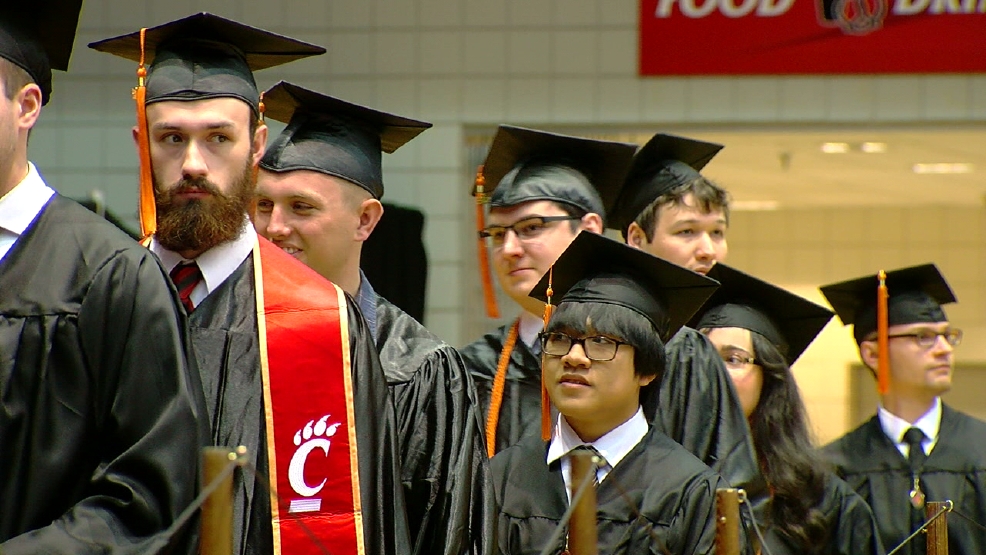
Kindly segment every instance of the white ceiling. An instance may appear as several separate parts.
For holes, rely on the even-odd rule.
[[[663,131],[721,143],[727,146],[704,169],[702,173],[729,189],[738,208],[752,201],[776,202],[781,207],[942,204],[967,206],[986,202],[986,124],[913,128],[896,127],[850,128],[813,126],[809,129],[797,130],[789,128],[669,129]],[[963,174],[916,174],[912,166],[922,163],[959,163],[972,165],[972,172]],[[825,142],[849,143],[849,152],[842,154],[826,154],[820,149]],[[864,153],[859,149],[863,142],[878,142],[887,145],[884,153]],[[649,133],[623,135],[619,138],[643,144],[650,138]]]

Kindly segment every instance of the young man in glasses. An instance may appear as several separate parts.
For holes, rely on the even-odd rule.
[[[939,397],[951,388],[955,346],[961,342],[963,332],[952,327],[941,305],[957,301],[949,286],[933,263],[887,272],[885,283],[889,296],[887,305],[889,374],[876,416],[825,448],[825,452],[840,475],[872,506],[884,545],[889,549],[899,545],[925,522],[925,501],[952,501],[956,512],[968,518],[948,518],[949,553],[966,555],[986,553],[986,531],[977,524],[986,522],[986,424],[944,405]],[[868,276],[820,288],[845,325],[851,324],[862,362],[876,374],[879,365],[880,351],[877,335],[877,276]],[[921,534],[898,553],[913,554],[924,553],[925,538]]]
[[[475,381],[490,456],[526,436],[539,434],[541,406],[540,346],[536,337],[542,327],[543,302],[528,296],[533,287],[581,230],[602,234],[606,207],[612,204],[636,147],[632,144],[593,140],[510,126],[502,125],[496,134],[483,168],[490,208],[487,224],[480,232],[491,252],[492,266],[503,291],[523,309],[513,322],[495,330],[459,351]]]
[[[535,298],[545,302],[550,287],[559,303],[542,336],[544,386],[558,414],[549,442],[530,436],[499,453],[491,462],[497,494],[502,506],[498,522],[498,539],[502,554],[578,551],[583,524],[597,527],[597,552],[611,554],[636,553],[709,554],[715,550],[716,512],[715,489],[727,486],[723,479],[685,449],[650,424],[657,409],[653,395],[665,366],[664,343],[701,305],[715,289],[717,282],[597,234],[581,233],[531,293]],[[565,523],[563,517],[579,489],[595,477],[597,510],[587,518]],[[573,478],[573,454],[580,449],[596,452],[595,476],[585,479]]]

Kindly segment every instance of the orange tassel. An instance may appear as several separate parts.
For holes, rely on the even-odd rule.
[[[480,276],[482,283],[486,313],[489,318],[499,318],[500,314],[492,282],[487,245],[484,238],[478,237],[478,257]],[[476,212],[477,234],[485,228],[485,221],[484,206],[488,201],[488,196],[485,192],[485,177],[483,173],[483,165],[479,165],[477,171],[475,182]]]
[[[150,139],[146,113],[146,94],[145,79],[147,75],[144,58],[145,54],[145,38],[146,28],[142,28],[140,32],[140,59],[137,71],[138,83],[133,95],[136,103],[137,119],[137,137],[139,160],[139,216],[142,236],[145,241],[156,232],[156,207],[154,195],[152,170],[149,143]]]
[[[547,441],[551,438],[550,399],[549,397],[542,368],[541,383],[541,432],[542,440]],[[554,307],[552,304],[553,288],[553,266],[550,266],[548,276],[548,286],[546,290],[546,295],[547,301],[544,308],[543,317],[543,325],[546,329],[553,313]]]
[[[878,379],[878,391],[880,395],[885,395],[889,387],[890,374],[889,361],[888,302],[889,296],[886,284],[886,272],[881,269],[878,275],[879,283],[877,294],[877,327],[878,361],[877,375]]]
[[[496,441],[498,422],[505,386],[505,380],[511,356],[519,335],[520,318],[517,318],[511,328],[506,339],[501,351],[493,384],[489,411],[487,416],[486,429],[487,455],[490,459],[496,454]]]
[[[260,92],[258,107],[258,124],[265,124],[264,114],[265,112],[265,105],[263,99],[264,92]],[[253,185],[256,186],[259,174],[259,164],[253,164],[252,169]],[[250,211],[251,217],[255,212],[253,202],[251,202]]]

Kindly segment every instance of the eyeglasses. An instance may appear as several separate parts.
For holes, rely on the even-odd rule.
[[[543,332],[539,334],[541,340],[542,350],[544,354],[558,357],[568,355],[574,343],[581,345],[586,357],[592,361],[603,362],[613,360],[617,354],[619,346],[628,343],[603,336],[594,336],[579,338],[575,338],[560,332]]]
[[[741,370],[745,369],[750,365],[755,364],[756,360],[754,356],[744,350],[743,349],[732,349],[720,351],[720,355],[727,369],[736,370]]]
[[[962,329],[948,329],[943,332],[938,332],[931,330],[923,330],[912,333],[888,335],[888,338],[902,338],[909,337],[913,338],[920,347],[927,348],[933,347],[937,342],[939,336],[943,337],[948,344],[952,346],[958,346],[961,342],[963,335]]]
[[[526,241],[531,240],[537,237],[547,228],[547,224],[554,222],[563,221],[581,220],[581,217],[565,215],[563,216],[534,216],[523,219],[508,226],[491,226],[479,231],[479,237],[485,239],[489,239],[495,248],[503,245],[508,231],[512,230],[520,241]]]

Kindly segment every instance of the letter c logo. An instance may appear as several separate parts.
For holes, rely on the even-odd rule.
[[[304,468],[309,454],[316,448],[320,448],[327,457],[331,443],[328,439],[318,438],[306,442],[295,452],[289,464],[288,472],[289,482],[293,490],[300,495],[306,497],[310,497],[316,495],[324,486],[327,479],[325,478],[315,487],[311,487],[306,484],[304,478]]]

